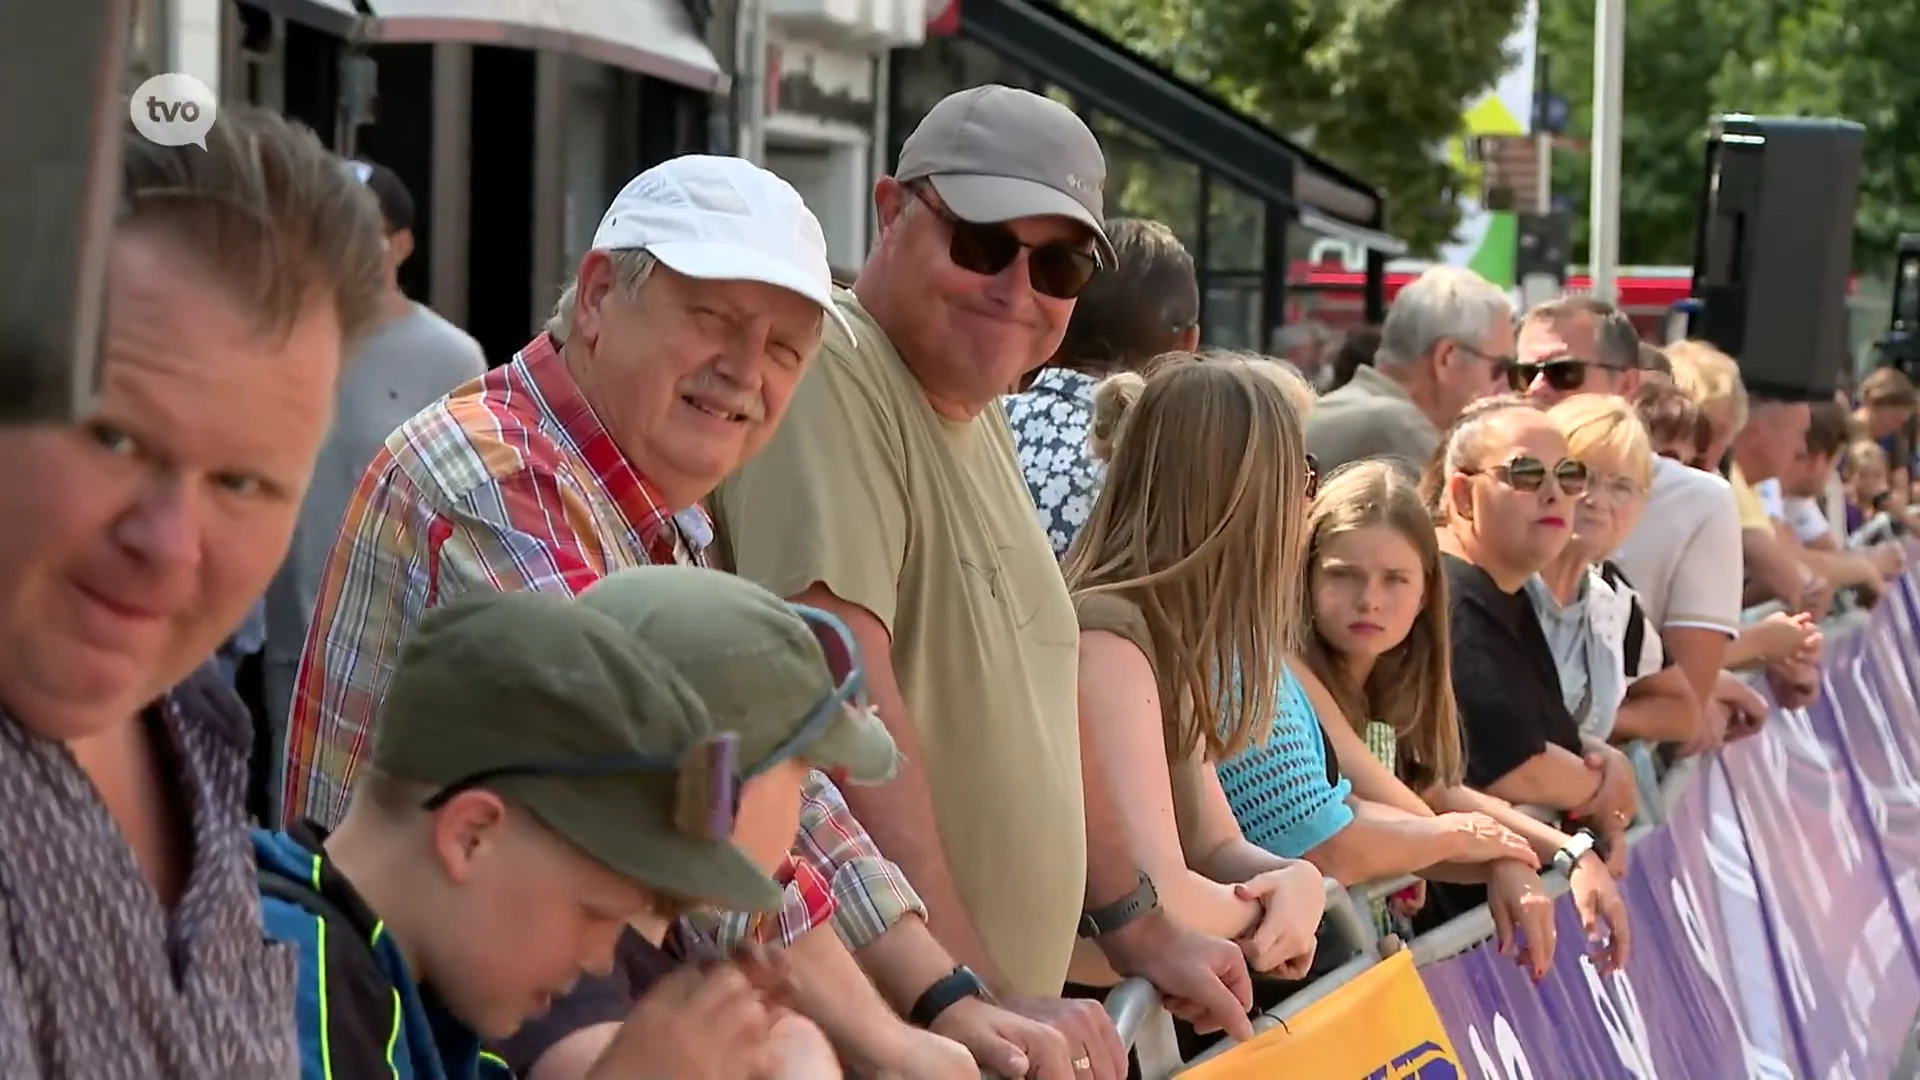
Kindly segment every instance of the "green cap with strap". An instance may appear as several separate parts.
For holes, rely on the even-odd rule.
[[[716,728],[738,733],[741,771],[749,777],[789,757],[861,785],[891,779],[899,765],[898,751],[880,719],[858,699],[859,653],[845,627],[827,613],[790,604],[745,578],[711,569],[664,564],[623,570],[598,581],[581,594],[581,602],[601,612],[643,640],[674,667],[704,702]]]
[[[402,649],[374,739],[371,763],[388,774],[438,786],[461,785],[492,791],[621,876],[679,899],[737,911],[774,911],[781,905],[781,888],[729,840],[734,789],[733,739],[717,730],[700,695],[662,651],[591,604],[542,593],[488,593],[466,596],[425,615]]]

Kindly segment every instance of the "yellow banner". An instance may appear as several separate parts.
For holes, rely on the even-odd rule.
[[[1310,1077],[1316,1080],[1459,1080],[1467,1075],[1449,1040],[1408,952],[1402,950],[1288,1022],[1288,1029],[1277,1028],[1182,1074],[1184,1080],[1272,1080],[1279,1077]]]

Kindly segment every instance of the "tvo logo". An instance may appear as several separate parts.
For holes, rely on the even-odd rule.
[[[205,137],[217,119],[218,99],[207,85],[190,75],[179,73],[166,73],[149,78],[140,85],[129,101],[129,117],[135,129],[148,140],[162,146],[174,147],[194,145],[206,150]]]

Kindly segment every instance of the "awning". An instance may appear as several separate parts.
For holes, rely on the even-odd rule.
[[[1308,207],[1349,225],[1376,231],[1383,222],[1382,203],[1377,190],[1314,155],[1311,151],[1250,120],[1219,99],[1196,88],[1043,0],[956,0],[958,33],[1061,87],[1262,199],[1299,211]]]
[[[565,53],[630,70],[710,93],[723,90],[728,81],[681,0],[370,0],[375,16],[363,25],[363,40],[379,43],[458,43],[500,46]]]
[[[351,0],[246,0],[250,6],[343,39],[350,38],[360,15]]]
[[[1344,241],[1358,247],[1377,251],[1388,257],[1401,256],[1407,251],[1406,245],[1389,234],[1381,231],[1354,225],[1323,213],[1310,205],[1302,204],[1297,207],[1296,216],[1298,223],[1304,227],[1325,236]]]

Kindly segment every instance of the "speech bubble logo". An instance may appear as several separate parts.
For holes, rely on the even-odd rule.
[[[180,73],[166,73],[150,77],[138,87],[129,102],[129,115],[135,129],[150,142],[169,147],[193,145],[207,150],[205,137],[217,118],[218,99],[207,85],[191,75]]]

